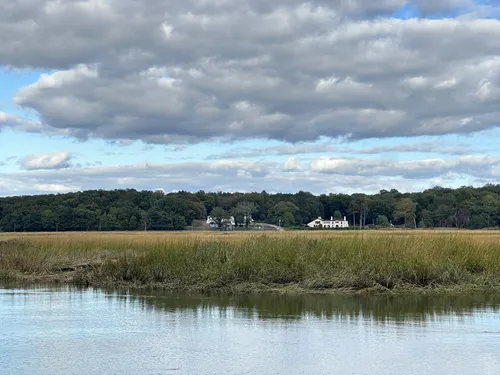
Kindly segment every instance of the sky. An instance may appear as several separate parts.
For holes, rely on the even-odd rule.
[[[405,192],[419,191],[439,185],[444,187],[479,186],[500,181],[500,0],[154,0],[8,0],[0,12],[0,196],[54,193],[100,189],[178,190],[295,192],[302,190],[318,194],[365,192],[395,189]]]

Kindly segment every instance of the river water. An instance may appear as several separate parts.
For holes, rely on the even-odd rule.
[[[500,296],[423,297],[296,296],[244,296],[229,298],[184,296],[147,292],[138,293],[42,286],[27,288],[0,287],[0,374],[58,374],[346,374],[367,375],[413,374],[500,375]]]

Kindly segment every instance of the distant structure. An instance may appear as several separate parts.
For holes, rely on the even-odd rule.
[[[313,228],[324,228],[328,229],[335,228],[348,228],[349,224],[345,216],[343,220],[336,220],[332,217],[331,216],[330,220],[323,219],[319,217],[313,221],[307,224],[308,227]]]
[[[236,227],[236,222],[234,216],[230,216],[229,219],[224,219],[222,223],[225,227],[230,229]],[[218,228],[218,224],[216,222],[212,217],[213,216],[208,216],[206,222],[211,228]],[[244,216],[244,219],[243,223],[238,223],[238,227],[245,227],[245,223],[247,222],[247,216]],[[248,222],[250,226],[254,224],[254,220],[250,217],[249,221]]]

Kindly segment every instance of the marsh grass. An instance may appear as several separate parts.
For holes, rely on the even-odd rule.
[[[95,286],[116,286],[149,287],[176,290],[216,291],[231,292],[273,290],[284,288],[311,291],[347,290],[404,291],[415,289],[445,289],[461,287],[485,290],[500,289],[500,235],[495,232],[467,232],[423,231],[377,232],[360,233],[346,232],[294,232],[261,234],[239,233],[82,233],[0,235],[0,278],[37,281],[63,281]]]

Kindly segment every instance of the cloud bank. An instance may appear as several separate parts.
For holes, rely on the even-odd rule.
[[[237,0],[227,1],[186,0],[181,1],[89,0],[83,1],[11,0],[0,16],[0,64],[17,68],[33,68],[54,70],[16,92],[15,103],[39,114],[44,126],[41,131],[61,132],[79,139],[138,140],[153,144],[194,143],[210,140],[274,139],[294,143],[326,137],[350,139],[409,137],[425,135],[467,134],[498,127],[500,90],[500,20],[491,17],[498,13],[498,5],[480,5],[468,0],[416,1],[392,0],[357,1],[336,0],[290,1]],[[422,18],[400,19],[391,16],[410,8],[421,16],[437,14],[459,16],[454,18]]]
[[[318,193],[376,192],[382,189],[395,188],[404,191],[414,191],[444,184],[459,187],[464,177],[478,182],[490,183],[500,178],[500,157],[477,156],[445,159],[402,161],[393,161],[386,159],[363,159],[351,158],[339,159],[323,157],[305,163],[295,158],[288,159],[285,165],[271,162],[252,162],[223,160],[212,162],[142,163],[120,166],[101,166],[57,169],[55,159],[33,162],[33,170],[13,173],[0,173],[0,191],[5,195],[12,195],[22,191],[31,193],[72,191],[77,190],[128,188],[145,189],[160,188],[166,191],[182,190],[197,191],[244,191],[295,192],[299,190],[305,190]]]

